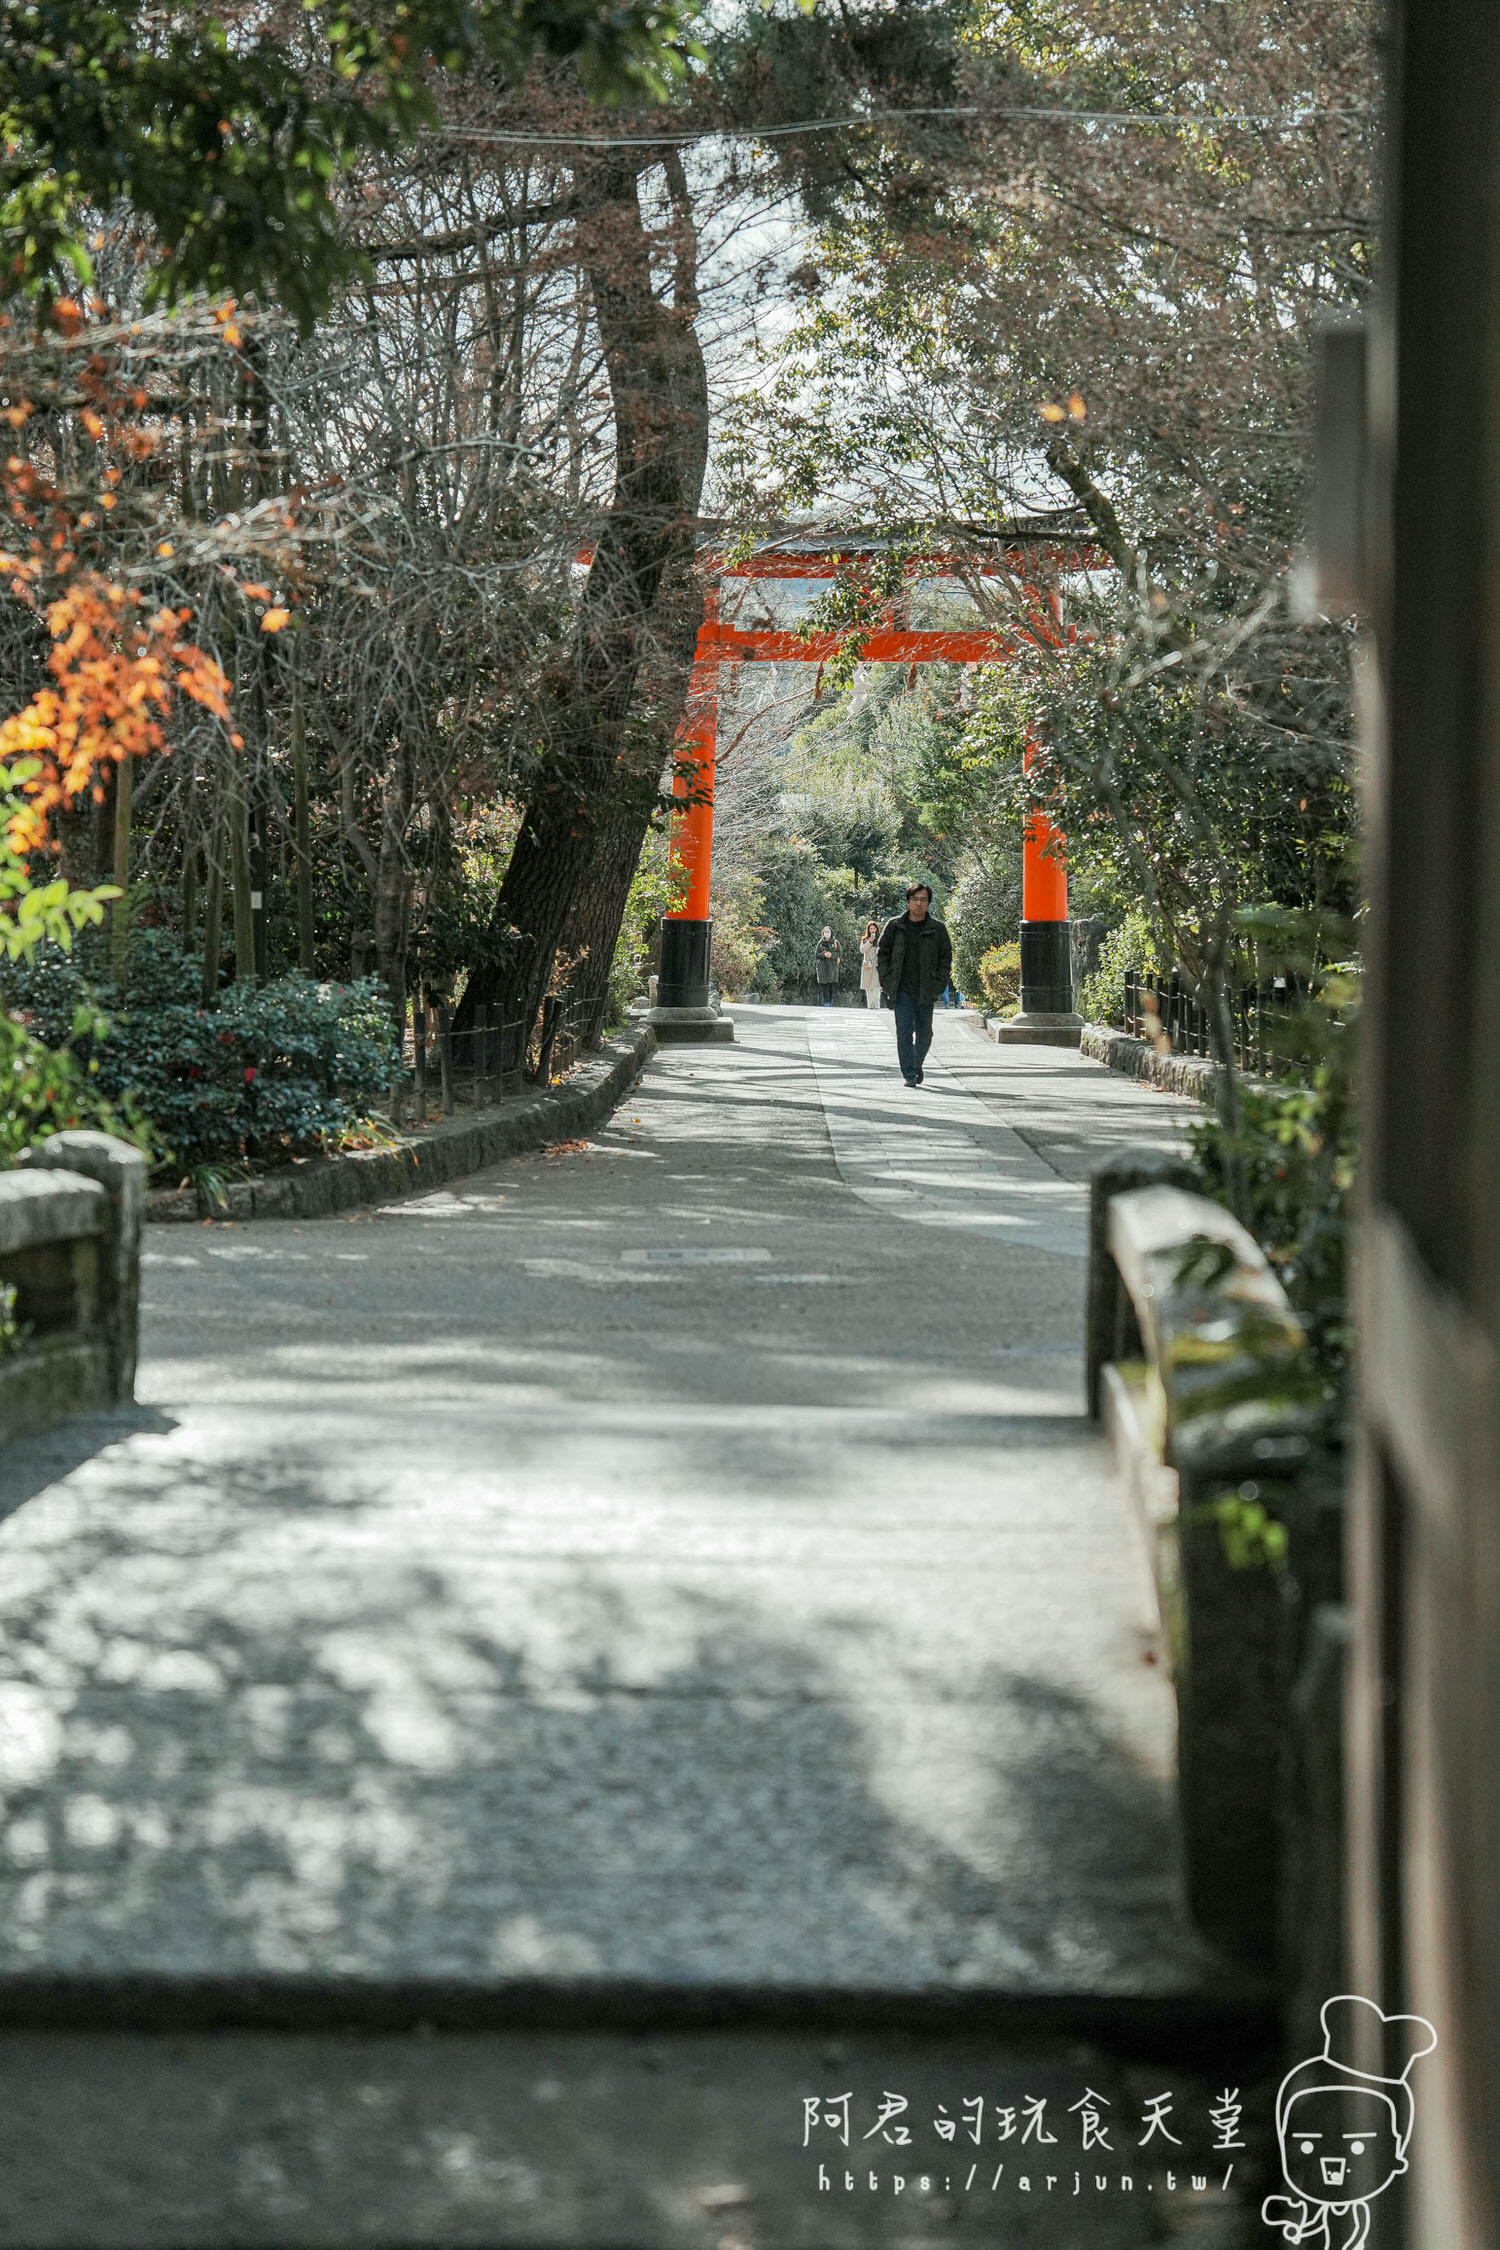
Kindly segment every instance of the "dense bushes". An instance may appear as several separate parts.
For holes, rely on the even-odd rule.
[[[1124,1018],[1124,987],[1126,972],[1165,973],[1161,947],[1144,908],[1134,905],[1101,943],[1095,968],[1082,982],[1074,1004],[1087,1021],[1120,1026]]]
[[[1315,1363],[1340,1401],[1347,1377],[1350,1343],[1348,1284],[1349,1206],[1357,1159],[1356,1120],[1351,1076],[1352,1030],[1346,1026],[1329,1028],[1325,1052],[1303,1083],[1263,1084],[1239,1082],[1234,1125],[1215,1115],[1189,1129],[1205,1191],[1232,1208],[1263,1247],[1307,1329]]]
[[[1284,1075],[1271,1082],[1221,1077],[1215,1116],[1190,1130],[1205,1189],[1230,1207],[1261,1243],[1307,1328],[1315,1361],[1330,1385],[1330,1399],[1339,1406],[1347,1383],[1351,1324],[1348,1288],[1350,1207],[1358,1157],[1356,1067],[1362,976],[1357,960],[1329,961],[1326,955],[1353,936],[1349,926],[1327,917],[1259,907],[1238,917],[1239,933],[1259,951],[1262,974],[1283,973],[1295,980],[1307,997],[1277,1020],[1273,1040]]]
[[[120,996],[92,980],[86,963],[53,952],[7,972],[6,997],[27,1030],[48,1049],[70,1049],[69,1074],[84,1072],[98,1102],[122,1107],[143,1120],[153,1159],[186,1166],[245,1156],[263,1158],[321,1145],[344,1134],[387,1092],[397,1063],[389,1010],[375,979],[339,987],[292,975],[260,987],[233,983],[207,1008],[201,1004],[201,963],[180,956],[157,933],[143,933],[133,946],[128,983]]]
[[[724,998],[747,998],[754,988],[768,947],[775,942],[775,933],[766,925],[763,885],[748,867],[740,867],[715,880],[712,904],[713,923],[711,972]]]
[[[670,862],[667,835],[658,827],[649,830],[628,893],[609,973],[604,1028],[611,1031],[624,1023],[631,1003],[646,990],[650,947],[663,915],[679,910],[685,898],[685,880]]]
[[[1002,1015],[1013,1013],[1019,1005],[1020,983],[1020,946],[1017,940],[993,946],[983,954],[978,963],[979,983],[987,1007],[993,1014]]]
[[[961,667],[936,666],[943,678],[908,689],[906,666],[871,664],[847,687],[818,697],[816,715],[783,740],[770,716],[759,734],[737,721],[744,742],[725,771],[714,871],[715,956],[722,989],[758,999],[804,1001],[816,997],[813,958],[820,931],[827,924],[840,944],[842,992],[858,990],[860,936],[870,918],[880,924],[902,911],[908,882],[931,882],[937,911],[943,918],[956,855],[920,802],[921,756],[932,727],[948,723],[964,678]]]
[[[830,926],[841,948],[841,985],[857,984],[859,965],[858,879],[849,867],[827,865],[811,842],[797,835],[772,837],[763,842],[755,864],[765,924],[771,935],[755,975],[754,990],[763,997],[806,994],[814,985],[814,953],[822,927]]]
[[[964,859],[943,913],[952,937],[955,982],[969,996],[987,990],[983,962],[988,954],[1009,944],[1014,951],[1021,914],[1020,845],[1018,836],[1014,851],[1008,855],[992,850],[983,857],[973,852]],[[1006,1005],[1015,1006],[1014,993]]]

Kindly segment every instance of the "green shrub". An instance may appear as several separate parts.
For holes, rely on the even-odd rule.
[[[765,946],[764,959],[753,980],[756,992],[810,995],[815,988],[814,953],[823,925],[831,927],[841,953],[840,986],[857,987],[860,969],[859,938],[863,923],[855,902],[861,899],[859,880],[852,868],[826,865],[806,838],[773,836],[759,847],[754,870],[760,886]]]
[[[12,824],[28,815],[31,790],[41,771],[41,760],[33,755],[0,762],[0,960],[27,960],[46,942],[66,952],[78,931],[102,924],[105,903],[121,895],[112,884],[85,891],[72,889],[62,876],[41,884],[34,879],[33,864],[12,840]]]
[[[944,915],[952,939],[955,983],[968,995],[983,990],[982,962],[987,953],[1015,942],[1021,916],[1020,849],[1018,836],[1014,854],[997,864],[975,857],[965,862],[949,896]]]
[[[1019,1005],[1020,983],[1020,946],[1018,941],[1010,941],[992,947],[981,956],[978,966],[980,986],[990,1012],[1001,1015],[1013,1013]]]
[[[1352,1327],[1349,1299],[1350,1208],[1358,1161],[1357,1106],[1354,1071],[1361,978],[1357,962],[1318,970],[1318,992],[1306,1005],[1289,1013],[1282,1035],[1287,1064],[1297,1076],[1275,1083],[1235,1079],[1232,1128],[1221,1112],[1189,1127],[1189,1138],[1206,1192],[1233,1210],[1265,1250],[1308,1334],[1315,1362],[1328,1382],[1332,1401],[1341,1402],[1347,1380]],[[1309,961],[1284,955],[1287,968],[1309,975]]]
[[[129,979],[122,996],[94,983],[77,959],[49,953],[8,974],[7,991],[35,1038],[51,1049],[70,1044],[70,1070],[82,1068],[101,1103],[128,1107],[144,1122],[153,1160],[191,1168],[214,1160],[273,1157],[323,1145],[345,1134],[386,1094],[396,1067],[395,1038],[387,1005],[376,978],[343,987],[292,975],[261,986],[231,984],[207,1009],[201,1002],[201,963],[180,956],[160,933],[142,932],[132,947]]]
[[[1087,1021],[1122,1026],[1124,1014],[1124,979],[1129,969],[1158,974],[1166,973],[1160,949],[1145,909],[1136,904],[1101,943],[1096,969],[1081,982],[1075,1005]]]
[[[1316,1361],[1329,1376],[1342,1381],[1349,1352],[1348,1269],[1349,1201],[1356,1161],[1353,1108],[1341,1063],[1316,1068],[1311,1084],[1260,1085],[1240,1080],[1238,1129],[1231,1135],[1216,1117],[1191,1126],[1190,1138],[1207,1193],[1235,1208],[1264,1250],[1307,1329]]]
[[[645,995],[649,971],[648,955],[662,916],[679,909],[686,895],[686,880],[679,866],[671,862],[667,831],[654,827],[647,832],[626,901],[607,978],[604,1030],[615,1030],[625,1022],[631,1003]],[[589,982],[586,963],[578,972],[583,983]]]
[[[53,1045],[48,1045],[14,1015],[0,1009],[0,1170],[14,1166],[24,1150],[59,1131],[83,1127],[107,1130],[145,1144],[145,1136],[136,1121],[120,1115],[103,1094],[96,1075],[74,1050],[74,1039],[97,1030],[97,1015],[86,1005],[64,1023]],[[14,966],[6,971],[7,994],[22,972]]]
[[[764,909],[761,884],[749,869],[736,869],[718,886],[713,897],[712,974],[724,998],[743,998],[754,988],[771,935],[763,919]]]
[[[613,1033],[626,1024],[630,1009],[641,994],[642,977],[638,963],[633,953],[623,953],[617,949],[608,974],[606,1005],[601,1027],[603,1034]]]

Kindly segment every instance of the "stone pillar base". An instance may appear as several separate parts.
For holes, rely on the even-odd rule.
[[[1008,1018],[989,1018],[985,1027],[998,1044],[1038,1044],[1076,1048],[1080,1045],[1084,1019],[1074,1013],[1030,1011]]]
[[[670,916],[661,921],[661,954],[656,997],[658,1004],[684,1014],[709,1010],[709,998],[712,920]]]
[[[659,1044],[684,1043],[726,1043],[734,1040],[733,1022],[710,1007],[657,1006],[647,1010],[645,1020],[653,1027]]]
[[[1044,1022],[1055,1015],[1071,1019],[1073,1007],[1070,924],[1066,920],[1044,921],[1023,919],[1020,928],[1020,1004],[1024,1015]]]

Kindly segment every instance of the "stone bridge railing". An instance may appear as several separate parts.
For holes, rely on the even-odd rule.
[[[1192,1175],[1179,1157],[1138,1149],[1112,1155],[1093,1173],[1088,1328],[1088,1402],[1108,1430],[1149,1548],[1178,1706],[1181,1821],[1188,1905],[1202,1931],[1238,1960],[1277,1975],[1292,2025],[1316,2007],[1340,1969],[1341,1823],[1342,1476],[1325,1440],[1326,1406],[1302,1328],[1261,1248],[1225,1208],[1188,1189]]]
[[[0,1173],[0,1281],[10,1298],[16,1341],[0,1351],[0,1440],[26,1436],[69,1416],[129,1402],[133,1398],[137,1351],[140,1250],[147,1167],[141,1152],[112,1136],[92,1131],[61,1132],[30,1151],[22,1167]]]

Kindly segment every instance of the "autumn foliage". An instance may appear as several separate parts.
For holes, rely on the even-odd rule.
[[[19,712],[0,723],[0,760],[35,759],[38,763],[25,785],[23,806],[10,820],[9,843],[18,852],[34,851],[47,843],[50,815],[92,787],[108,765],[164,747],[163,722],[180,692],[228,719],[228,683],[220,666],[186,636],[190,612],[162,607],[148,615],[139,594],[86,573],[71,590],[45,606],[52,646],[46,663],[53,680]]]
[[[167,606],[86,559],[102,524],[116,507],[123,473],[151,457],[158,434],[139,420],[147,401],[142,389],[112,382],[97,356],[82,372],[79,424],[97,450],[98,471],[91,494],[66,491],[23,452],[9,454],[0,473],[5,545],[0,547],[0,572],[11,594],[46,622],[48,682],[20,710],[0,721],[0,760],[17,782],[5,825],[9,850],[22,856],[47,846],[53,814],[99,786],[110,767],[165,746],[164,724],[178,695],[186,695],[227,722],[229,683],[220,665],[190,638],[191,608]],[[54,323],[71,338],[83,324],[80,308],[66,300],[54,310]],[[5,420],[19,434],[38,410],[24,397],[5,410]]]

